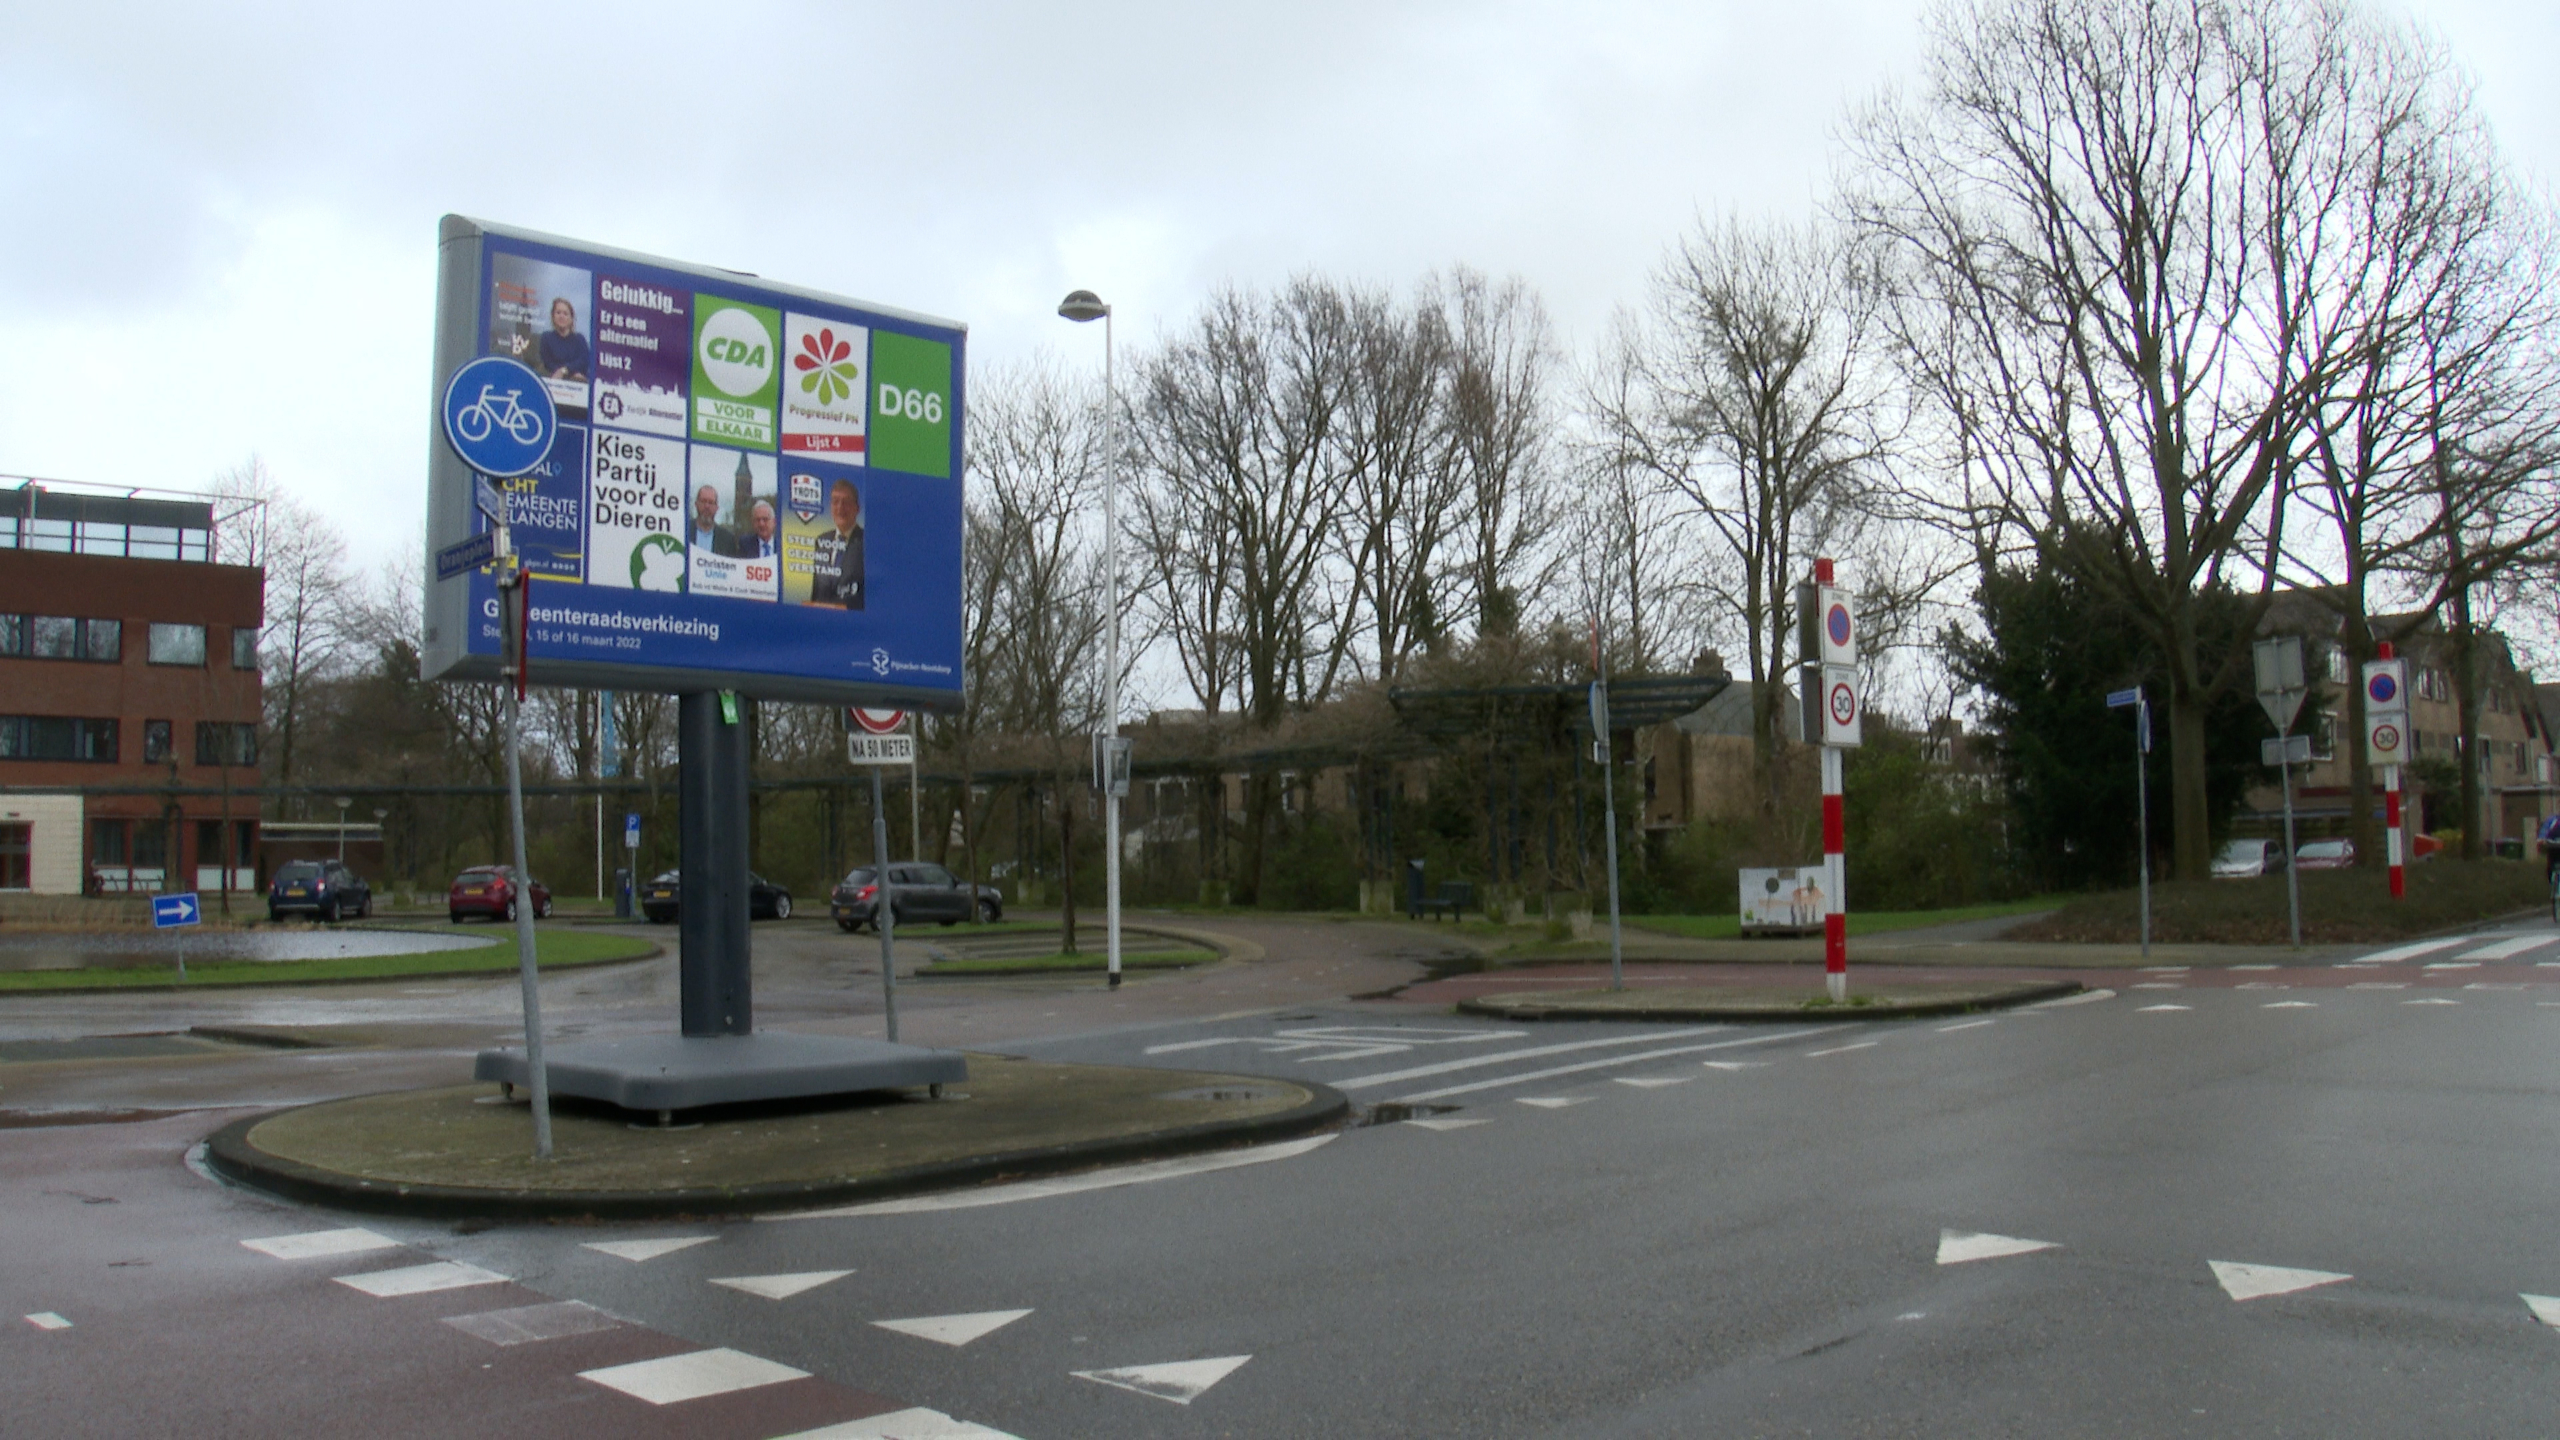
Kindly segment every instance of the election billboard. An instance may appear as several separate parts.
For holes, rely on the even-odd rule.
[[[491,528],[472,500],[475,484],[494,484],[504,498],[508,538],[528,575],[527,657],[531,683],[680,693],[721,689],[769,698],[941,709],[961,694],[961,562],[965,325],[805,288],[449,215],[442,222],[426,543],[431,556]],[[500,605],[491,567],[426,580],[423,669],[428,679],[496,680],[501,662]]]

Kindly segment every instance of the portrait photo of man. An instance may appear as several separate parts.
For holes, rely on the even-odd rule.
[[[742,538],[743,542],[738,552],[740,558],[778,558],[780,553],[775,506],[770,499],[758,498],[751,508],[751,532]]]
[[[718,491],[712,485],[704,484],[696,489],[693,500],[693,516],[689,528],[689,544],[694,548],[722,557],[736,557],[740,552],[740,541],[735,531],[718,522],[720,499]]]
[[[809,604],[851,610],[864,609],[867,595],[864,585],[864,536],[860,496],[852,480],[836,479],[831,486],[828,507],[829,527],[820,531],[815,540]]]

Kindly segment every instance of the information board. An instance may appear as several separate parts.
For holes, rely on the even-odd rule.
[[[965,326],[739,274],[448,216],[443,221],[426,548],[432,556],[489,528],[472,501],[475,487],[493,482],[504,497],[510,541],[529,573],[528,669],[533,683],[682,693],[718,689],[770,698],[944,708],[961,694],[961,560]],[[475,569],[426,582],[424,670],[429,679],[495,680],[500,662],[499,603],[492,572]],[[513,445],[543,451],[519,469]]]

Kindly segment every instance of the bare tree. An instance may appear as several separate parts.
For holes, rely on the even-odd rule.
[[[234,519],[217,530],[218,559],[265,568],[265,615],[259,645],[267,725],[279,787],[293,784],[308,705],[316,685],[333,670],[345,646],[349,583],[344,563],[346,544],[334,527],[282,489],[256,457],[216,479],[211,489]]]
[[[1731,220],[1701,227],[1678,245],[1656,279],[1649,314],[1619,326],[1597,382],[1586,391],[1595,427],[1615,451],[1614,464],[1647,474],[1666,491],[1685,498],[1707,541],[1700,586],[1715,621],[1739,634],[1754,692],[1753,732],[1765,814],[1780,805],[1781,686],[1795,645],[1794,586],[1804,559],[1847,546],[1859,530],[1879,451],[1876,390],[1867,362],[1869,318],[1846,248],[1818,226],[1757,225]]]
[[[1448,425],[1468,529],[1467,590],[1479,635],[1507,635],[1515,632],[1530,598],[1544,592],[1557,558],[1548,545],[1559,523],[1547,440],[1555,425],[1550,387],[1556,356],[1550,325],[1538,297],[1517,276],[1497,283],[1463,265],[1453,272],[1446,286],[1451,373],[1447,398]]]
[[[1847,205],[1893,284],[1902,345],[1942,415],[1956,417],[1979,534],[2016,535],[2004,545],[2084,537],[2056,558],[2080,568],[2147,632],[2166,662],[2176,871],[2201,877],[2207,857],[2205,705],[2246,670],[2245,649],[2205,653],[2199,597],[2224,584],[2271,592],[2282,544],[2283,498],[2327,395],[2358,373],[2359,327],[2325,322],[2370,308],[2382,276],[2346,238],[2377,183],[2353,137],[2412,105],[2420,75],[2377,64],[2371,24],[2341,6],[2255,0],[1960,0],[1933,15],[1923,94],[1881,101],[1854,126],[1856,177]]]
[[[1345,490],[1338,556],[1381,680],[1392,684],[1404,659],[1416,649],[1437,647],[1445,634],[1450,543],[1464,521],[1465,471],[1454,462],[1450,409],[1452,354],[1447,326],[1436,303],[1399,307],[1386,294],[1363,292],[1346,297],[1353,362],[1337,434]]]

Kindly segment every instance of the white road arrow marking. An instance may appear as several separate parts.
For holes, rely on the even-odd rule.
[[[772,1300],[787,1299],[854,1273],[851,1269],[765,1275],[713,1278],[710,1283]]]
[[[2560,1328],[2560,1297],[2519,1294],[2537,1319],[2554,1328]]]
[[[2060,1247],[2057,1243],[1992,1234],[1942,1229],[1936,1260],[1939,1266],[2026,1254]]]
[[[1073,1376],[1188,1406],[1192,1401],[1249,1361],[1250,1355],[1234,1356],[1103,1370],[1069,1372]]]
[[[2259,1265],[2239,1262],[2208,1261],[2217,1280],[2235,1302],[2290,1293],[2352,1279],[2349,1274]]]
[[[959,1348],[1034,1312],[1030,1309],[1020,1309],[873,1321],[874,1326]]]
[[[709,1242],[718,1237],[708,1235],[587,1243],[580,1247],[632,1262],[642,1262]]]

